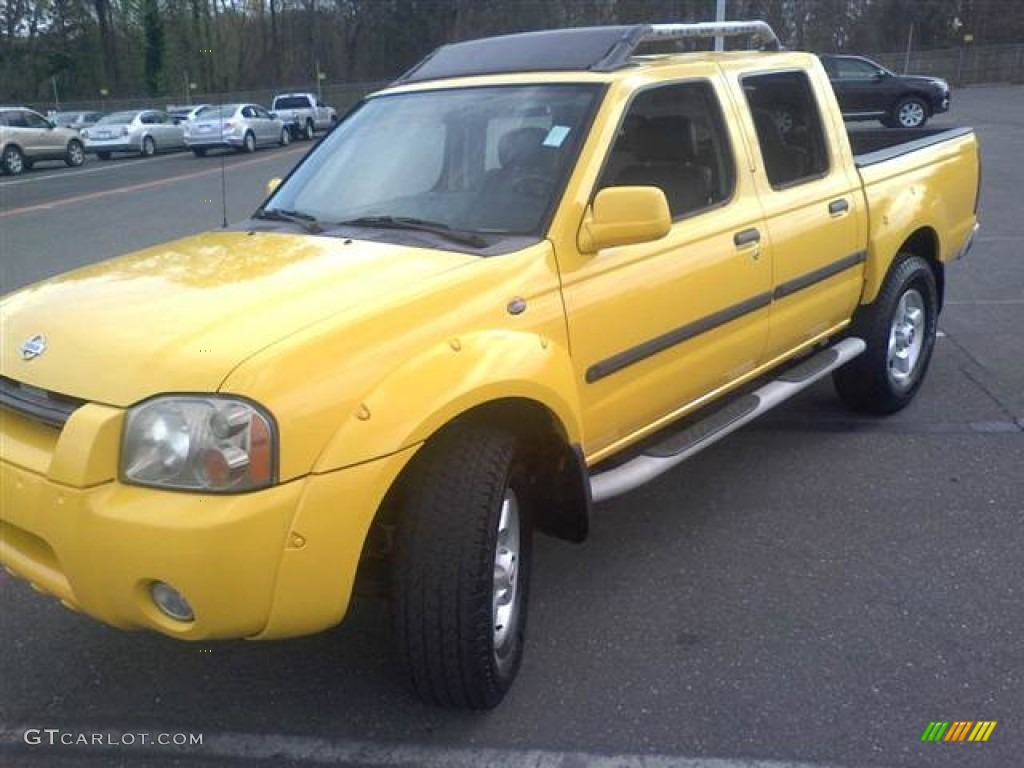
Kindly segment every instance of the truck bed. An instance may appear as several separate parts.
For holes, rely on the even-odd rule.
[[[847,132],[857,167],[864,167],[958,137],[968,134],[974,130],[968,127],[899,129],[883,128],[851,128],[847,126]]]

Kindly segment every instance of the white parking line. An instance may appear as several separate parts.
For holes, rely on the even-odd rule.
[[[202,745],[186,746],[160,745],[156,743],[140,744],[134,731],[102,730],[103,738],[99,744],[84,744],[76,750],[73,738],[59,748],[60,754],[97,755],[131,754],[133,762],[142,759],[145,754],[205,760],[209,759],[284,762],[376,768],[578,768],[840,768],[835,764],[750,759],[700,758],[652,754],[602,754],[568,751],[443,747],[432,745],[402,744],[386,745],[369,742],[288,736],[275,734],[219,733],[203,733]],[[22,753],[58,748],[45,743],[29,747],[26,740],[26,730],[37,736],[41,728],[0,726],[0,747],[15,748]],[[86,729],[62,727],[59,732],[75,735],[90,733]],[[135,737],[130,741],[123,741],[125,735]]]
[[[0,187],[25,184],[57,179],[66,179],[78,176],[107,171],[113,171],[132,166],[141,162],[151,163],[174,159],[182,159],[191,157],[191,153],[178,153],[161,155],[150,158],[136,158],[109,162],[103,161],[91,161],[95,162],[104,162],[104,166],[55,172],[42,176],[23,177],[0,182]]]

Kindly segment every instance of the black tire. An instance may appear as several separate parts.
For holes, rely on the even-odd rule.
[[[888,414],[898,411],[910,403],[923,382],[933,353],[936,336],[939,304],[935,275],[928,262],[915,255],[901,254],[887,276],[875,301],[858,309],[851,324],[850,335],[864,339],[867,345],[866,351],[832,375],[839,398],[851,409],[876,414]]]
[[[242,150],[246,153],[254,153],[256,150],[256,144],[254,135],[252,132],[248,132],[244,135]]]
[[[890,124],[894,127],[909,129],[925,127],[929,114],[928,106],[924,100],[915,96],[910,96],[902,99],[897,103],[888,119]]]
[[[315,133],[315,129],[314,124],[312,120],[307,120],[304,126],[303,131],[303,138],[307,140],[313,140]]]
[[[84,164],[86,160],[85,152],[82,143],[74,139],[68,142],[65,158],[65,162],[68,167],[78,167]]]
[[[197,147],[192,149],[193,154],[197,157],[201,158],[206,156],[207,152],[207,148]]]
[[[26,165],[24,156],[19,147],[13,145],[9,145],[3,149],[2,155],[0,155],[0,169],[4,174],[13,175],[19,175],[26,169]]]
[[[155,155],[157,150],[155,140],[149,136],[145,136],[142,143],[141,154],[144,157],[151,157]]]
[[[102,161],[109,161],[111,158],[111,153],[109,152],[102,151],[97,153],[98,158]]]
[[[500,703],[515,678],[522,658],[531,567],[532,533],[527,483],[519,458],[519,443],[511,433],[493,427],[455,426],[434,438],[417,458],[404,491],[393,580],[394,623],[400,658],[418,695],[427,703],[464,709],[490,709]],[[507,528],[503,538],[499,533],[499,524],[513,520]],[[509,576],[500,590],[499,573]],[[519,539],[513,543],[511,530],[516,530]],[[501,596],[508,596],[508,602],[499,604]]]
[[[283,127],[279,141],[280,146],[284,147],[289,145],[291,141],[291,133],[289,129]]]

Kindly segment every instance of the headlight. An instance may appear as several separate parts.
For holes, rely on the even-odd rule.
[[[130,409],[126,417],[121,446],[121,478],[128,483],[174,489],[214,492],[241,492],[267,487],[275,482],[276,458],[276,434],[272,418],[256,404],[237,398],[214,396],[183,396],[157,397]]]

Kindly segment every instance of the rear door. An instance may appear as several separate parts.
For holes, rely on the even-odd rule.
[[[861,183],[849,159],[840,155],[840,143],[829,138],[831,132],[844,130],[841,122],[824,121],[815,93],[829,88],[824,75],[796,70],[741,74],[733,82],[738,88],[737,98],[746,108],[741,111],[759,157],[755,178],[773,254],[771,327],[766,358],[771,360],[826,336],[848,320],[862,292],[866,234],[858,229],[865,218]],[[784,103],[792,120],[788,130],[783,132],[772,116],[777,113],[779,103]]]
[[[557,241],[572,354],[585,421],[585,450],[589,460],[598,460],[697,403],[699,399],[753,370],[762,359],[767,338],[772,264],[760,241],[763,225],[742,146],[733,141],[727,129],[721,79],[710,64],[703,75],[641,89],[617,117],[619,128],[590,199],[602,188],[618,186],[658,186],[665,192],[675,222],[668,236],[654,242],[606,249],[593,255],[578,252],[574,236]],[[703,65],[693,64],[684,71],[699,75]]]

